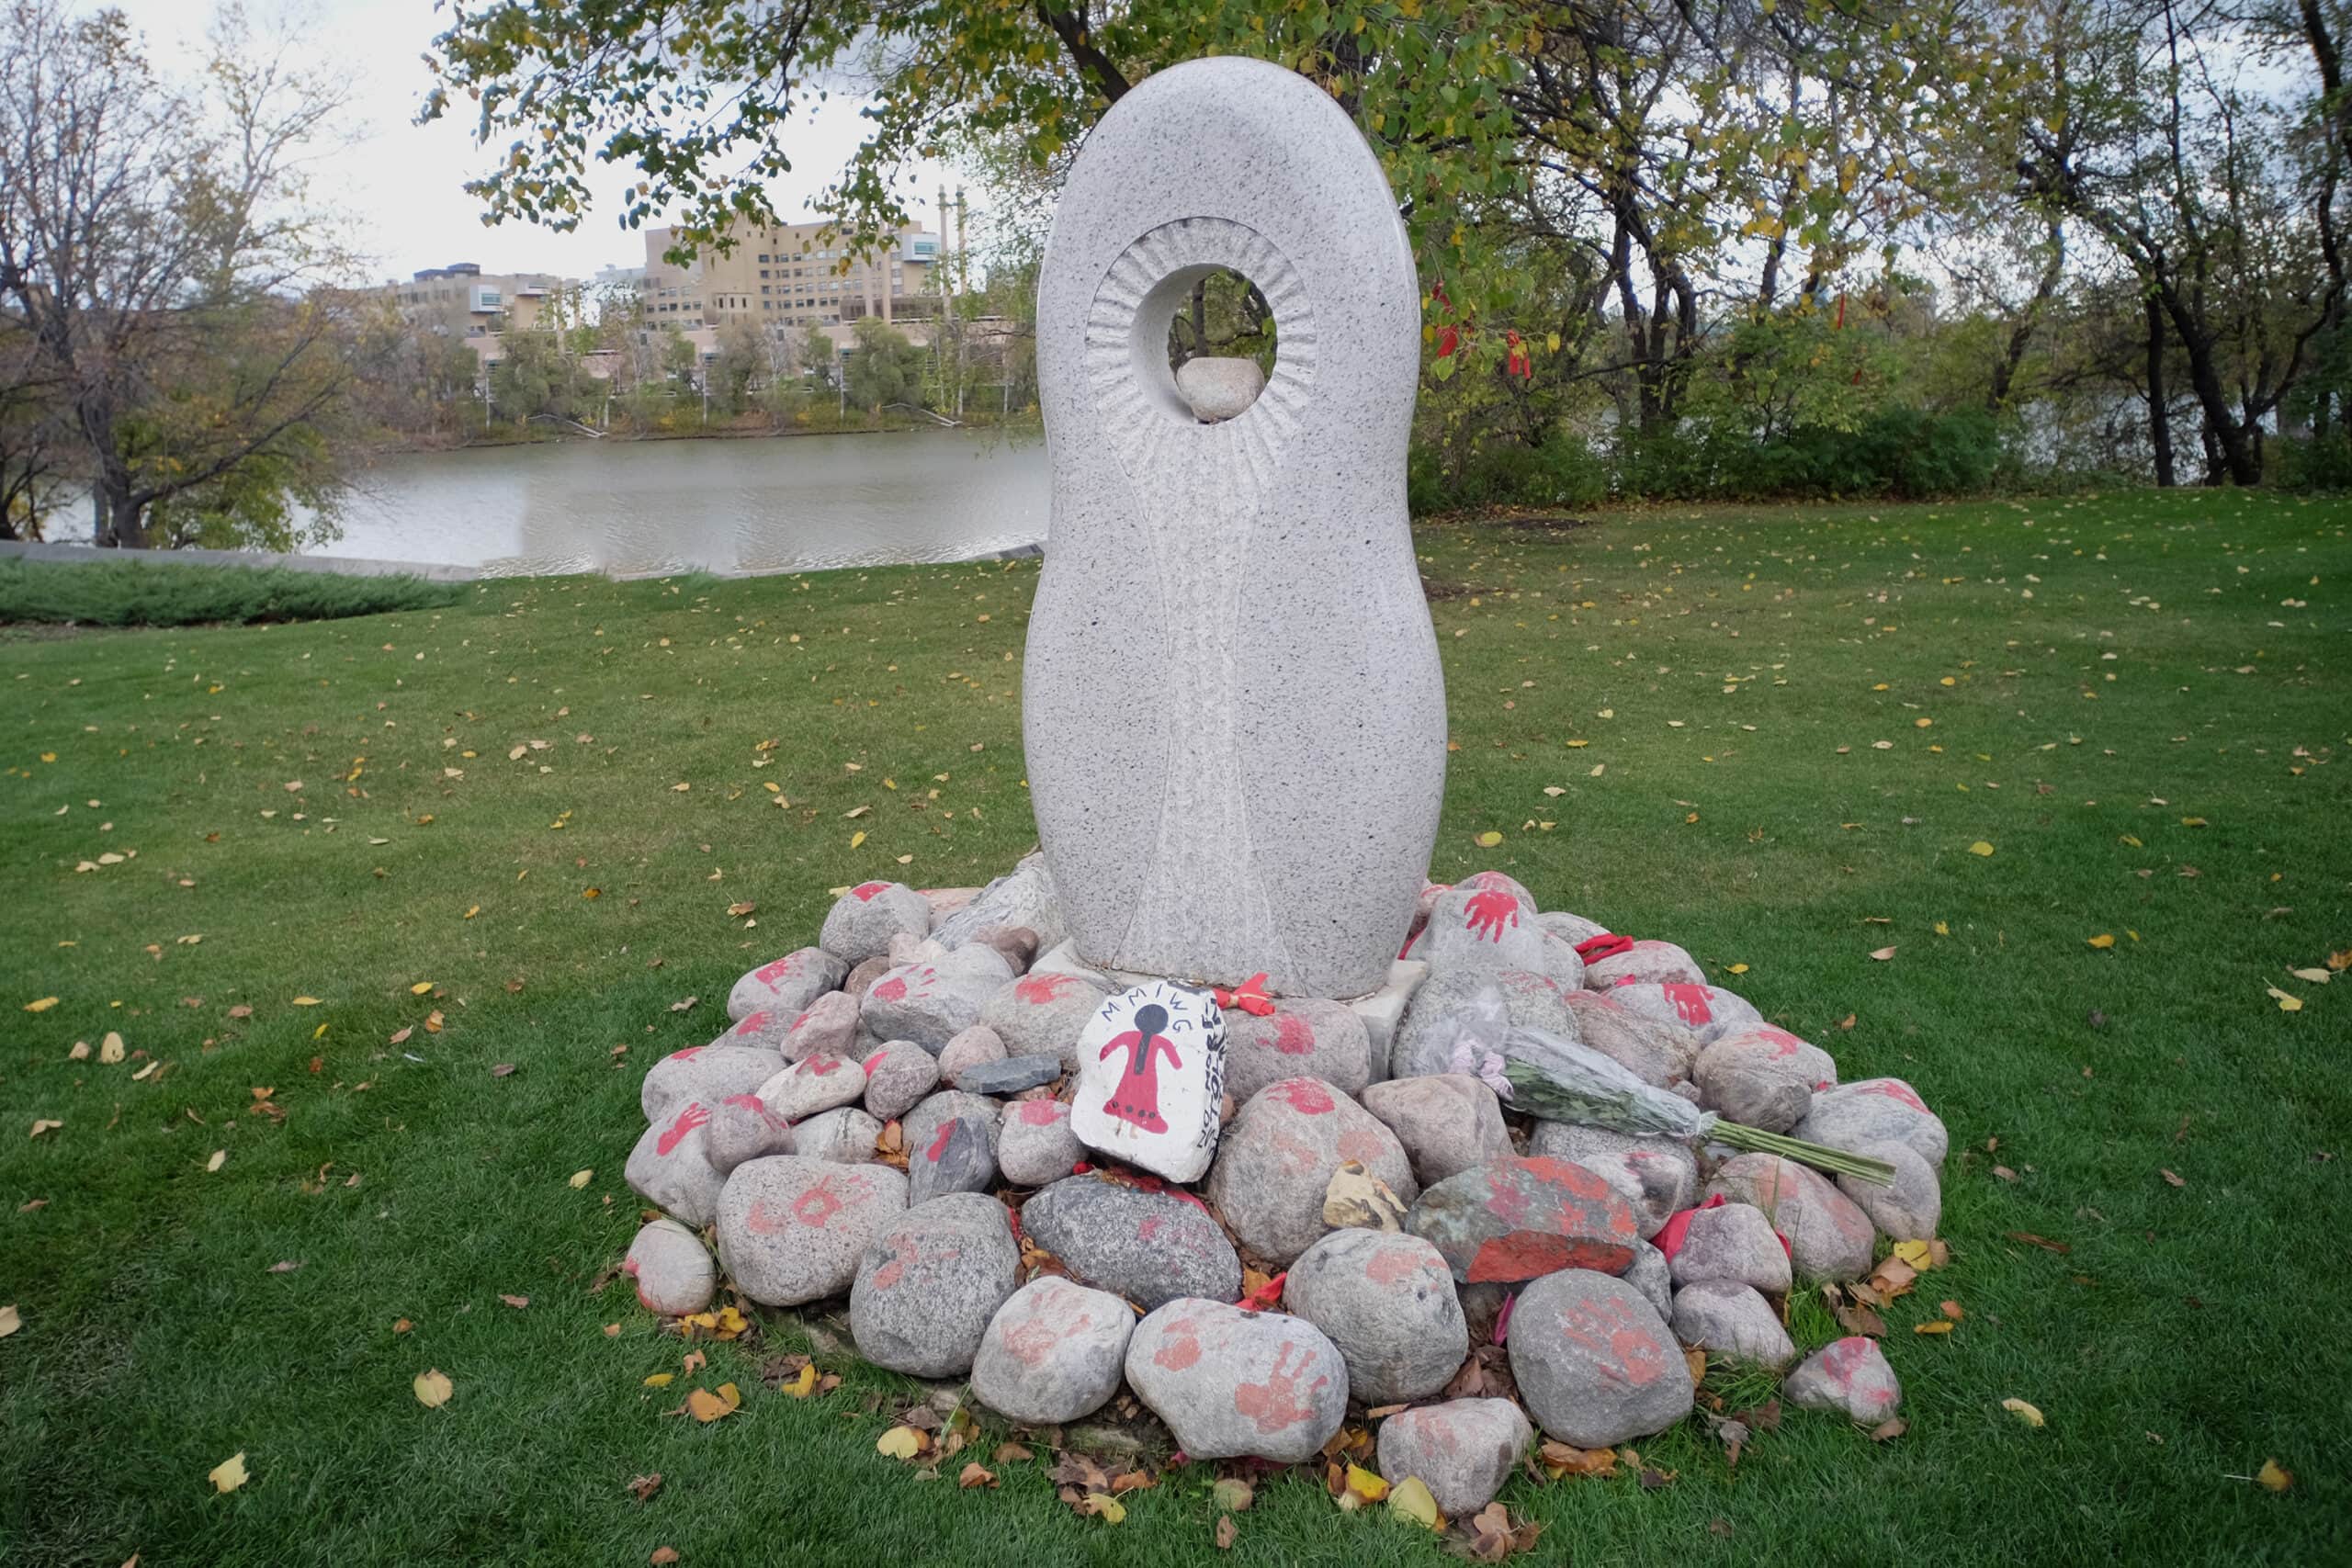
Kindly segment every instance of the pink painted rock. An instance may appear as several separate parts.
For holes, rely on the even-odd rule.
[[[1169,1426],[1182,1450],[1193,1460],[1254,1457],[1285,1464],[1309,1461],[1338,1432],[1346,1414],[1349,1379],[1343,1359],[1326,1336],[1303,1319],[1269,1311],[1252,1313],[1199,1298],[1178,1298],[1151,1312],[1133,1331],[1125,1360],[1126,1380],[1140,1400]]]
[[[1259,1016],[1236,1008],[1223,1012],[1227,1033],[1225,1089],[1239,1103],[1267,1086],[1286,1077],[1315,1077],[1350,1095],[1360,1095],[1370,1079],[1370,1037],[1363,1020],[1344,1003],[1329,1000],[1283,998],[1272,1014]]]
[[[1576,1022],[1576,1035],[1582,1043],[1604,1054],[1655,1087],[1666,1087],[1688,1077],[1701,1049],[1697,1036],[1678,1021],[1667,1021],[1632,1010],[1608,991],[1586,990],[1564,992],[1562,998]]]
[[[1662,1021],[1678,1022],[1696,1035],[1702,1046],[1731,1032],[1762,1023],[1761,1016],[1752,1005],[1736,994],[1705,985],[1677,982],[1655,983],[1630,982],[1610,987],[1609,996],[1625,1009]]]
[[[788,1021],[777,1048],[786,1060],[797,1063],[814,1055],[840,1055],[849,1054],[861,1020],[858,1001],[845,992],[834,991],[821,996]]]
[[[770,1109],[756,1094],[729,1096],[713,1108],[706,1135],[707,1157],[722,1177],[749,1159],[794,1153],[791,1122]]]
[[[1005,1045],[993,1031],[983,1026],[976,1025],[961,1032],[948,1041],[940,1052],[938,1065],[941,1080],[951,1088],[958,1087],[962,1073],[968,1068],[1005,1060],[1007,1056]]]
[[[1675,1292],[1672,1325],[1677,1338],[1682,1343],[1743,1362],[1781,1370],[1795,1358],[1795,1348],[1774,1309],[1755,1288],[1732,1280],[1705,1280],[1682,1286]]]
[[[1335,1231],[1309,1247],[1287,1269],[1283,1305],[1322,1331],[1340,1350],[1347,1367],[1351,1397],[1366,1405],[1413,1401],[1433,1395],[1453,1377],[1469,1351],[1468,1332],[1451,1272],[1439,1250],[1419,1236],[1351,1228]]]
[[[705,1311],[717,1291],[718,1265],[697,1235],[674,1220],[664,1218],[645,1224],[634,1238],[622,1265],[622,1271],[634,1280],[639,1302],[647,1310],[668,1317]]]
[[[740,977],[729,993],[728,1016],[738,1022],[752,1012],[763,1010],[786,1018],[797,1014],[825,991],[839,987],[847,975],[848,962],[828,951],[814,947],[801,949],[751,970]]]
[[[931,905],[922,895],[905,885],[887,882],[866,882],[853,888],[837,901],[823,921],[819,946],[850,967],[888,953],[891,937],[903,933],[921,938],[930,931],[932,917]]]
[[[832,1109],[855,1103],[865,1093],[866,1078],[858,1063],[839,1056],[824,1055],[799,1061],[774,1074],[755,1091],[767,1109],[795,1122]]]
[[[1011,1055],[1057,1054],[1069,1070],[1078,1067],[1077,1040],[1111,993],[1075,974],[1034,969],[993,993],[982,1008],[980,1022],[997,1033]]]
[[[1587,965],[1584,984],[1594,988],[1607,988],[1628,983],[1705,985],[1705,974],[1688,952],[1674,942],[1654,940],[1636,940],[1630,950]]]
[[[1875,1340],[1856,1335],[1835,1341],[1801,1362],[1781,1383],[1781,1394],[1800,1408],[1841,1414],[1860,1424],[1872,1427],[1893,1416],[1901,1403],[1899,1382]]]
[[[766,1305],[795,1305],[842,1293],[851,1287],[865,1248],[906,1210],[906,1178],[883,1165],[840,1165],[792,1156],[756,1159],[736,1168],[719,1197],[717,1219],[718,1255],[726,1272],[746,1297]]]
[[[1347,1095],[1314,1078],[1294,1077],[1276,1082],[1250,1098],[1224,1132],[1206,1186],[1212,1200],[1244,1248],[1274,1268],[1284,1267],[1333,1227],[1323,1219],[1323,1202],[1331,1179],[1344,1161],[1357,1161],[1408,1204],[1420,1190],[1401,1145],[1385,1125]]]
[[[1197,1200],[1177,1190],[1148,1190],[1091,1174],[1068,1176],[1034,1193],[1021,1211],[1024,1230],[1037,1245],[1059,1259],[1074,1277],[1151,1309],[1182,1296],[1232,1302],[1241,1294],[1242,1265],[1224,1230]]]
[[[1473,1397],[1400,1412],[1386,1418],[1379,1428],[1377,1460],[1379,1473],[1394,1486],[1408,1477],[1418,1477],[1429,1489],[1440,1513],[1452,1519],[1466,1519],[1485,1508],[1509,1479],[1534,1438],[1532,1425],[1515,1404],[1504,1399]]]
[[[698,1229],[711,1223],[725,1177],[710,1161],[707,1138],[710,1111],[702,1102],[690,1100],[675,1108],[668,1119],[650,1124],[626,1161],[625,1178],[629,1187],[649,1201],[691,1227]]]
[[[758,1047],[714,1044],[684,1048],[661,1058],[648,1072],[640,1089],[640,1107],[649,1122],[663,1120],[675,1107],[695,1100],[709,1105],[734,1094],[753,1092],[782,1066],[782,1059],[774,1050]]]
[[[1681,1350],[1659,1314],[1633,1285],[1608,1275],[1572,1267],[1544,1276],[1520,1292],[1509,1324],[1507,1347],[1513,1378],[1530,1413],[1548,1435],[1576,1447],[1596,1449],[1653,1435],[1687,1417],[1693,1406],[1693,1388]]]
[[[885,1121],[898,1120],[933,1091],[941,1077],[937,1058],[911,1042],[893,1041],[867,1056],[862,1065],[866,1077],[865,1107],[873,1115]]]
[[[1009,1210],[984,1192],[959,1191],[916,1204],[884,1227],[862,1256],[850,1295],[849,1314],[853,1337],[865,1359],[888,1370],[922,1378],[959,1377],[969,1371],[987,1326],[1017,1286],[1021,1261]]]
[[[1085,1152],[1070,1125],[1070,1108],[1066,1102],[1041,1099],[1017,1101],[1006,1107],[999,1126],[998,1164],[1005,1180],[1018,1187],[1039,1188],[1070,1175],[1074,1166],[1084,1159]]]
[[[1908,1144],[1930,1167],[1940,1168],[1949,1148],[1949,1134],[1944,1123],[1928,1107],[1913,1087],[1899,1078],[1883,1077],[1856,1081],[1815,1093],[1806,1119],[1794,1131],[1795,1136],[1852,1152],[1864,1143],[1891,1140]]]
[[[1467,1283],[1522,1281],[1566,1269],[1619,1274],[1632,1262],[1638,1224],[1627,1201],[1601,1178],[1578,1165],[1541,1157],[1504,1157],[1464,1171],[1423,1191],[1407,1217],[1406,1229],[1433,1241],[1458,1280]]]
[[[1012,976],[1001,957],[986,944],[970,944],[935,961],[904,964],[889,970],[868,989],[860,1004],[863,1026],[880,1039],[910,1039],[929,1051],[939,1052],[957,1034],[978,1023],[982,1007]]]
[[[1019,1424],[1047,1425],[1076,1421],[1109,1403],[1124,1379],[1124,1360],[1136,1319],[1125,1302],[1116,1296],[1049,1273],[1021,1288],[999,1309],[984,1333],[971,1368],[971,1391],[984,1404]]]
[[[747,1013],[712,1041],[710,1044],[758,1048],[780,1052],[785,1039],[797,1015],[763,1007]]]
[[[1867,1274],[1873,1258],[1874,1229],[1867,1214],[1816,1171],[1773,1155],[1752,1153],[1738,1155],[1720,1168],[1705,1187],[1702,1199],[1720,1194],[1733,1203],[1748,1203],[1762,1211],[1772,1225],[1790,1244],[1794,1274],[1801,1279],[1849,1281]]]
[[[1785,1294],[1792,1284],[1791,1255],[1761,1211],[1741,1202],[1692,1211],[1680,1244],[1670,1259],[1670,1275],[1677,1287],[1709,1281],[1729,1281],[1771,1294]]]
[[[1759,1039],[1761,1032],[1748,1029],[1721,1037],[1702,1051],[1691,1076],[1701,1091],[1700,1104],[1729,1121],[1772,1133],[1786,1133],[1807,1114],[1814,1093],[1792,1053],[1796,1039],[1788,1035],[1786,1049]]]
[[[1478,1078],[1459,1073],[1395,1079],[1369,1087],[1361,1097],[1362,1105],[1394,1133],[1409,1158],[1417,1179],[1426,1188],[1492,1158],[1513,1153],[1496,1092]]]

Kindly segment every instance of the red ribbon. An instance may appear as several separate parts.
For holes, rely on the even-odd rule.
[[[1629,937],[1605,932],[1577,944],[1575,950],[1582,960],[1589,964],[1630,952],[1635,943]]]

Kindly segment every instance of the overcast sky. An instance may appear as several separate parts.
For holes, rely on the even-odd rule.
[[[249,8],[258,26],[282,15],[297,18],[296,36],[322,62],[346,73],[353,83],[351,146],[333,151],[319,166],[320,189],[355,216],[369,278],[403,276],[419,268],[463,260],[479,262],[487,271],[548,271],[583,278],[605,265],[643,265],[643,232],[621,228],[613,197],[634,174],[593,166],[589,180],[597,198],[577,230],[566,234],[516,220],[485,228],[479,205],[461,186],[496,160],[473,143],[470,125],[449,118],[421,128],[412,121],[432,79],[420,57],[448,21],[430,0],[252,0]],[[778,214],[795,220],[842,167],[859,140],[858,101],[835,95],[812,119],[795,113],[790,144],[793,173],[769,191]],[[110,0],[147,34],[158,64],[198,66],[213,7],[204,0]],[[915,217],[936,231],[933,194],[943,171],[925,168]]]

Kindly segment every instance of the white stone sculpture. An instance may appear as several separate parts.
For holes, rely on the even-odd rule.
[[[1218,1141],[1225,1059],[1225,1031],[1222,1010],[1209,993],[1159,981],[1109,997],[1097,1010],[1078,1041],[1078,1080],[1070,1114],[1070,1129],[1082,1145],[1177,1182],[1195,1181],[1209,1168]]]
[[[1380,987],[1413,915],[1439,818],[1445,758],[1442,680],[1405,511],[1406,450],[1419,367],[1419,288],[1409,245],[1378,163],[1343,111],[1308,80],[1266,62],[1220,57],[1159,72],[1123,96],[1090,135],[1069,172],[1041,276],[1036,352],[1054,489],[1049,546],[1027,643],[1023,720],[1029,778],[1042,841],[1080,955],[1098,967],[1228,984],[1261,971],[1275,995],[1355,997]],[[1273,310],[1277,357],[1264,389],[1235,417],[1204,424],[1179,392],[1166,349],[1170,321],[1197,278],[1229,267],[1251,279]]]

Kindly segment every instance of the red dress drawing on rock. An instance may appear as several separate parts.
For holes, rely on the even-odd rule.
[[[1165,1009],[1148,1003],[1135,1012],[1136,1028],[1114,1036],[1099,1054],[1102,1060],[1125,1047],[1130,1054],[1127,1066],[1119,1076],[1103,1112],[1149,1133],[1165,1134],[1170,1130],[1158,1107],[1157,1058],[1163,1053],[1170,1066],[1183,1066],[1172,1043],[1159,1032],[1169,1021]]]

